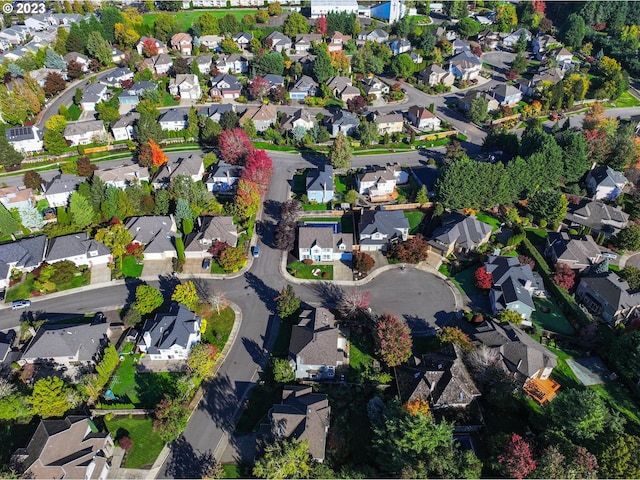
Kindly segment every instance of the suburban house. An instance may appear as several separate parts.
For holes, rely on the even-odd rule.
[[[345,35],[338,31],[335,31],[328,40],[329,40],[328,45],[328,51],[331,52],[342,51],[344,46],[348,41],[353,38],[349,35]]]
[[[326,226],[302,226],[298,228],[298,257],[300,261],[307,259],[317,262],[331,262],[335,260],[350,260],[352,256],[352,234],[336,233],[331,223]]]
[[[528,43],[532,40],[532,36],[531,32],[523,28],[520,28],[503,38],[502,42],[503,46],[509,49],[513,49],[516,45],[521,36],[524,35]]]
[[[459,39],[455,39],[452,43],[453,55],[456,55],[464,51],[470,51],[472,50],[471,45],[469,42]]]
[[[73,61],[77,63],[82,67],[82,72],[89,72],[89,61],[90,61],[88,57],[82,54],[75,52],[69,52],[63,56],[63,60],[67,65]]]
[[[125,59],[125,54],[123,51],[119,50],[114,47],[112,47],[111,52],[112,57],[111,55],[112,62],[117,64],[121,62]]]
[[[199,107],[197,110],[199,116],[203,115],[207,117],[212,119],[215,123],[219,123],[224,113],[234,111],[233,105],[229,104],[213,104],[207,106]]]
[[[186,360],[192,347],[200,341],[201,335],[200,331],[202,319],[182,304],[173,303],[168,313],[159,313],[152,319],[147,320],[143,326],[142,333],[137,345],[140,350],[145,353],[150,360]]]
[[[310,77],[306,75],[302,75],[290,90],[289,92],[291,100],[302,100],[308,96],[314,96],[319,85]]]
[[[375,113],[373,116],[373,121],[378,125],[378,131],[379,135],[391,134],[396,133],[401,133],[404,128],[404,116],[400,113],[389,113],[385,114]]]
[[[408,109],[407,116],[412,125],[420,130],[431,131],[440,130],[441,120],[437,117],[426,107],[422,107],[414,105]]]
[[[102,84],[98,83],[93,83],[86,86],[82,89],[82,99],[80,103],[81,108],[85,111],[94,111],[97,103],[102,102],[107,100],[109,92],[106,86]]]
[[[596,233],[602,233],[608,238],[627,226],[629,219],[629,214],[623,212],[620,207],[609,205],[586,198],[569,196],[569,202],[567,215],[565,217],[565,221],[570,227],[583,226],[591,228],[592,232]]]
[[[292,47],[292,42],[290,38],[282,33],[277,31],[274,31],[265,38],[263,43],[280,54],[283,50],[288,53]]]
[[[97,265],[107,265],[112,259],[111,250],[102,243],[89,237],[88,233],[84,232],[83,233],[71,234],[49,239],[47,253],[44,260],[49,264],[61,261],[71,261],[77,266],[81,266],[85,265],[90,268]]]
[[[110,433],[99,431],[89,416],[70,415],[63,419],[55,420],[49,419],[41,420],[35,432],[26,447],[18,449],[12,456],[11,460],[23,477],[37,479],[72,478],[94,480],[107,480],[110,468],[110,462],[114,449],[114,443]]]
[[[29,153],[42,151],[43,147],[43,140],[37,127],[33,126],[23,126],[19,127],[6,128],[5,135],[9,143],[17,152]]]
[[[316,123],[315,117],[306,109],[298,109],[292,114],[286,117],[284,121],[281,124],[281,128],[285,131],[291,131],[295,128],[299,126],[303,128],[307,131],[313,128]]]
[[[417,65],[422,64],[423,60],[424,62],[424,57],[418,53],[413,51],[412,51],[408,53],[413,62]]]
[[[436,64],[433,64],[420,71],[418,75],[419,80],[424,84],[434,86],[441,83],[445,85],[449,86],[453,85],[455,78],[451,72],[444,69],[440,66]]]
[[[572,236],[565,232],[550,232],[547,234],[544,253],[547,258],[550,258],[553,264],[560,262],[567,264],[572,268],[582,272],[601,261],[601,249],[592,236],[588,235]]]
[[[346,135],[349,135],[355,132],[361,121],[356,116],[345,110],[339,110],[327,119],[327,127],[331,136],[336,136],[340,131]]]
[[[134,129],[136,123],[140,117],[140,113],[133,111],[129,111],[111,124],[111,129],[112,135],[115,141],[132,140],[135,138]]]
[[[380,196],[383,200],[389,195],[393,193],[397,183],[406,183],[408,180],[408,175],[401,168],[398,164],[383,166],[377,166],[372,169],[368,169],[356,175],[356,185],[358,193],[362,195],[369,195],[373,200]]]
[[[136,164],[124,164],[118,167],[99,169],[94,172],[94,176],[100,178],[106,186],[110,185],[120,189],[125,189],[128,185],[138,184],[149,181],[149,169]]]
[[[63,137],[69,142],[71,146],[84,145],[92,143],[100,143],[106,140],[107,133],[105,129],[104,124],[101,120],[89,120],[91,121],[73,122],[68,123],[63,132]]]
[[[9,365],[15,360],[20,353],[14,349],[14,344],[16,343],[17,335],[15,329],[11,329],[4,332],[0,332],[0,366],[5,365]]]
[[[224,38],[220,36],[214,35],[204,35],[198,38],[200,42],[201,46],[211,51],[216,50],[221,42]]]
[[[357,40],[361,42],[371,41],[378,43],[384,43],[388,41],[389,37],[388,33],[381,29],[375,29],[371,31],[364,31],[357,35]]]
[[[21,189],[16,186],[0,187],[0,203],[8,210],[15,208],[19,209],[23,208],[36,206],[36,201],[32,189],[26,188]]]
[[[296,36],[294,48],[296,54],[300,54],[305,53],[310,49],[312,42],[322,43],[324,37],[320,34],[300,34]]]
[[[459,346],[452,344],[448,344],[437,352],[425,354],[420,358],[412,357],[407,364],[396,368],[396,382],[398,390],[398,395],[402,404],[421,399],[427,401],[434,409],[451,408],[466,408],[481,394],[462,360],[463,354]]]
[[[545,57],[545,53],[550,50],[560,45],[560,42],[552,36],[548,34],[539,33],[532,41],[532,50],[537,60],[542,61]]]
[[[552,65],[558,67],[563,70],[567,70],[573,67],[573,54],[564,47],[558,47],[548,52],[547,58]]]
[[[383,95],[389,93],[389,86],[376,77],[370,77],[362,79],[361,83],[364,91],[367,96],[374,96],[377,100],[381,99]]]
[[[145,41],[149,38],[153,41],[157,50],[158,54],[167,54],[168,50],[165,44],[161,41],[153,38],[142,36],[136,46],[139,55],[143,55],[144,51],[143,49]]]
[[[240,32],[232,36],[233,40],[240,49],[245,50],[249,47],[251,41],[254,37],[252,33]]]
[[[412,46],[410,41],[406,39],[396,39],[388,43],[389,48],[390,47],[391,51],[394,56],[404,53],[410,52]]]
[[[593,314],[601,317],[606,321],[615,325],[626,322],[637,315],[638,306],[640,306],[640,292],[631,290],[630,285],[614,272],[606,272],[582,277],[575,293],[576,298]]]
[[[284,77],[280,75],[271,74],[267,74],[262,78],[265,80],[269,83],[270,87],[270,89],[280,86],[280,87],[284,87],[285,78]]]
[[[203,258],[211,256],[208,251],[216,241],[220,241],[232,247],[237,247],[238,232],[232,216],[202,216],[197,219],[197,224],[193,231],[185,238],[185,258]]]
[[[298,324],[292,327],[291,337],[289,347],[289,361],[294,369],[297,379],[309,379],[316,380],[330,378],[334,378],[336,368],[350,363],[347,351],[347,338],[340,328],[334,316],[328,309],[321,307],[302,310]]]
[[[629,182],[622,172],[615,171],[611,167],[604,165],[605,166],[596,167],[589,171],[586,178],[586,185],[589,192],[593,197],[594,200],[614,200],[619,197],[625,187]]]
[[[210,74],[212,62],[212,55],[200,55],[191,61],[197,62],[196,63],[198,70],[202,75],[206,75]]]
[[[258,107],[249,107],[239,119],[239,124],[242,125],[248,120],[252,120],[257,132],[263,132],[277,123],[277,107],[274,105],[261,105]]]
[[[205,171],[203,157],[200,152],[196,152],[184,157],[168,160],[158,171],[153,180],[153,185],[155,189],[167,187],[172,179],[180,175],[188,176],[191,180],[195,181],[202,180]]]
[[[35,236],[36,237],[25,238],[8,243],[0,244],[0,288],[4,289],[8,287],[12,270],[16,269],[22,272],[26,273],[31,271],[41,264],[44,259],[47,239],[45,235]]]
[[[70,196],[77,188],[79,184],[84,182],[87,178],[78,176],[71,174],[59,174],[51,180],[47,186],[43,187],[43,195],[51,207],[66,207]]]
[[[136,95],[141,96],[147,91],[151,90],[158,91],[158,86],[155,82],[147,81],[140,81],[135,83],[129,88],[125,91],[131,95]]]
[[[523,93],[518,89],[513,86],[504,84],[499,84],[494,87],[490,92],[500,105],[501,106],[514,106],[523,99]]]
[[[237,165],[231,165],[221,160],[215,164],[206,182],[207,190],[218,193],[233,192],[236,184],[239,180],[242,172],[242,167]]]
[[[239,54],[232,54],[230,55],[220,55],[217,60],[215,64],[215,68],[218,72],[223,73],[228,73],[239,74],[248,72],[248,67],[249,63],[248,58],[244,56]]]
[[[311,386],[292,386],[288,385],[283,388],[281,404],[274,405],[268,412],[268,424],[260,430],[266,434],[260,437],[262,442],[270,443],[278,440],[285,439],[309,442],[309,453],[315,461],[322,463],[325,459],[327,438],[330,421],[331,408],[326,394],[314,393]]]
[[[490,298],[493,314],[497,315],[501,310],[511,310],[520,314],[524,320],[523,324],[531,325],[530,319],[532,312],[536,310],[532,295],[544,289],[541,278],[533,273],[529,265],[522,265],[517,257],[503,256],[489,256],[487,261],[484,265],[487,273],[492,275],[492,287],[490,291]]]
[[[99,82],[111,87],[120,88],[122,87],[123,82],[129,81],[133,81],[134,74],[129,68],[125,67],[119,67],[107,73],[100,78]]]
[[[158,122],[162,130],[177,131],[183,130],[187,128],[188,122],[187,123],[188,116],[188,112],[184,109],[180,109],[172,108],[167,110],[159,117]]]
[[[487,101],[487,111],[492,112],[498,110],[500,106],[499,102],[489,93],[485,91],[475,90],[470,90],[463,97],[458,100],[458,108],[464,111],[468,111],[471,107],[472,102],[477,98],[482,98]]]
[[[150,69],[157,75],[164,75],[168,74],[173,65],[173,61],[169,55],[165,53],[161,53],[151,57],[144,60],[144,64]]]
[[[132,242],[144,246],[143,257],[145,261],[150,260],[166,260],[176,257],[176,252],[174,244],[174,239],[177,229],[172,216],[143,216],[141,217],[132,217],[128,219],[125,225],[133,237]]]
[[[219,74],[211,79],[211,88],[210,93],[211,95],[227,99],[236,99],[241,95],[242,87],[237,78],[231,75],[225,74]]]
[[[108,343],[107,333],[110,327],[106,322],[96,324],[79,324],[73,325],[45,324],[39,328],[20,357],[20,364],[45,363],[53,363],[69,367],[72,363],[81,363],[87,365],[92,365],[96,364],[103,349]]]
[[[488,30],[484,30],[477,35],[478,42],[483,50],[496,50],[500,42],[500,34],[491,30],[487,29]]]
[[[326,203],[332,200],[334,195],[333,169],[331,165],[324,165],[320,167],[308,169],[306,179],[306,193],[309,201],[314,201],[321,204]]]
[[[474,251],[480,246],[488,242],[492,232],[492,227],[473,216],[467,216],[457,213],[453,213],[446,216],[442,221],[442,226],[435,230],[432,238],[429,242],[431,249],[440,255],[446,257],[454,251],[463,252]]]
[[[327,85],[331,90],[334,96],[344,102],[346,102],[360,95],[360,90],[352,85],[351,77],[336,76],[331,78],[327,81]]]
[[[403,211],[399,210],[391,210],[387,211],[377,210],[366,210],[362,212],[358,226],[360,251],[376,251],[385,250],[388,244],[406,240],[408,236],[409,226],[408,220],[405,216]]]
[[[173,95],[179,95],[183,99],[198,100],[201,96],[201,90],[198,78],[195,74],[178,74],[176,77],[171,79],[168,86],[169,92]]]
[[[193,40],[190,34],[182,32],[173,35],[171,39],[171,45],[173,49],[179,51],[181,55],[187,56],[191,56],[192,50],[192,42]]]
[[[481,59],[470,51],[463,51],[450,59],[451,72],[459,79],[463,81],[468,81],[477,78],[482,68],[482,63]]]

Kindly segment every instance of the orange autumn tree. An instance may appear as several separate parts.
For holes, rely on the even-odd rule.
[[[159,167],[165,164],[168,160],[168,158],[161,148],[153,139],[149,139],[149,145],[151,149],[151,153],[152,165],[155,167]]]
[[[406,403],[405,407],[408,413],[414,416],[419,414],[425,416],[430,415],[430,409],[429,405],[426,400],[420,398],[416,399]]]

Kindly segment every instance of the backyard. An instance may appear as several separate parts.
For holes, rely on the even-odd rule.
[[[105,423],[108,430],[116,442],[125,435],[130,437],[133,442],[133,447],[126,455],[124,463],[124,468],[149,468],[154,462],[165,444],[153,430],[152,419],[145,417],[133,417],[129,418],[124,416],[114,417],[105,416]]]
[[[573,328],[556,302],[552,297],[542,298],[536,297],[533,299],[536,309],[532,314],[531,319],[535,326],[567,336],[573,336],[575,332]]]
[[[322,280],[333,280],[333,265],[316,264],[306,265],[298,260],[288,265],[287,269],[290,274],[297,278],[303,279]]]
[[[408,219],[409,223],[409,234],[414,235],[420,232],[420,225],[424,217],[424,213],[417,211],[405,211],[404,214],[407,219]]]
[[[363,381],[362,375],[367,368],[371,368],[373,365],[374,342],[369,331],[354,333],[353,328],[349,338],[349,379],[350,381],[359,383]]]

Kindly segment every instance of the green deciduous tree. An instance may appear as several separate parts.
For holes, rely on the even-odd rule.
[[[462,38],[467,38],[472,37],[478,34],[482,28],[482,25],[478,22],[469,17],[465,17],[458,22],[457,27],[459,33]]]
[[[284,22],[283,27],[283,32],[286,36],[294,38],[300,34],[304,34],[309,33],[310,29],[310,25],[308,23],[306,18],[301,14],[296,12],[291,12],[287,17]]]
[[[209,379],[213,374],[213,370],[218,354],[218,350],[216,346],[206,343],[201,342],[193,346],[188,356],[187,364],[196,377],[200,379]]]
[[[147,285],[139,285],[136,289],[136,294],[135,292],[136,300],[131,307],[142,315],[145,315],[153,312],[162,305],[164,300],[162,294],[157,288]]]
[[[286,318],[295,314],[300,307],[300,298],[296,295],[295,291],[291,285],[287,284],[282,290],[276,300],[277,304],[276,305],[277,311],[280,318]]]
[[[114,258],[120,258],[120,262],[122,262],[122,257],[126,252],[126,247],[131,241],[133,237],[127,228],[122,223],[118,223],[100,229],[96,232],[95,239],[103,243],[103,244],[111,249]],[[107,189],[107,193],[111,190]]]
[[[410,55],[406,53],[402,53],[394,57],[391,63],[391,70],[396,77],[403,78],[409,78],[414,72],[415,68],[415,64],[412,59]]]
[[[69,209],[72,216],[74,225],[82,229],[88,226],[92,223],[95,213],[91,204],[87,198],[78,192],[73,192],[70,198],[70,204]]]
[[[38,380],[34,385],[34,389],[28,401],[31,405],[32,413],[43,418],[56,417],[62,417],[72,406],[68,399],[69,390],[65,385],[63,380],[57,377],[49,377]]]
[[[480,124],[484,123],[487,117],[488,113],[488,100],[482,97],[478,97],[472,100],[468,113],[468,117],[473,123]]]
[[[640,478],[640,438],[625,433],[620,435],[612,435],[608,436],[607,441],[601,443],[602,449],[598,456],[601,478]]]
[[[272,364],[274,379],[276,382],[285,384],[294,381],[296,377],[295,372],[293,368],[287,359],[273,358]]]
[[[181,303],[188,307],[190,310],[194,310],[196,306],[199,301],[199,297],[194,283],[191,281],[186,282],[175,286],[171,299],[176,302]]]
[[[336,137],[333,144],[330,148],[328,155],[329,161],[334,168],[341,169],[350,168],[351,150],[351,146],[349,141],[343,132],[339,132]]]
[[[299,441],[293,440],[279,440],[274,443],[266,447],[264,455],[258,460],[253,469],[253,475],[258,478],[273,479],[306,478],[310,478],[313,465],[313,461],[309,452],[309,440]]]
[[[169,443],[176,439],[182,431],[186,428],[190,413],[188,406],[177,399],[172,399],[166,396],[157,406],[154,414],[155,418],[153,423],[153,427],[155,431],[165,443]]]

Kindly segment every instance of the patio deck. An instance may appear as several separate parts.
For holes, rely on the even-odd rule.
[[[556,395],[561,386],[560,384],[550,378],[544,379],[534,378],[526,381],[524,388],[525,392],[536,402],[541,405],[543,405],[552,400]]]

